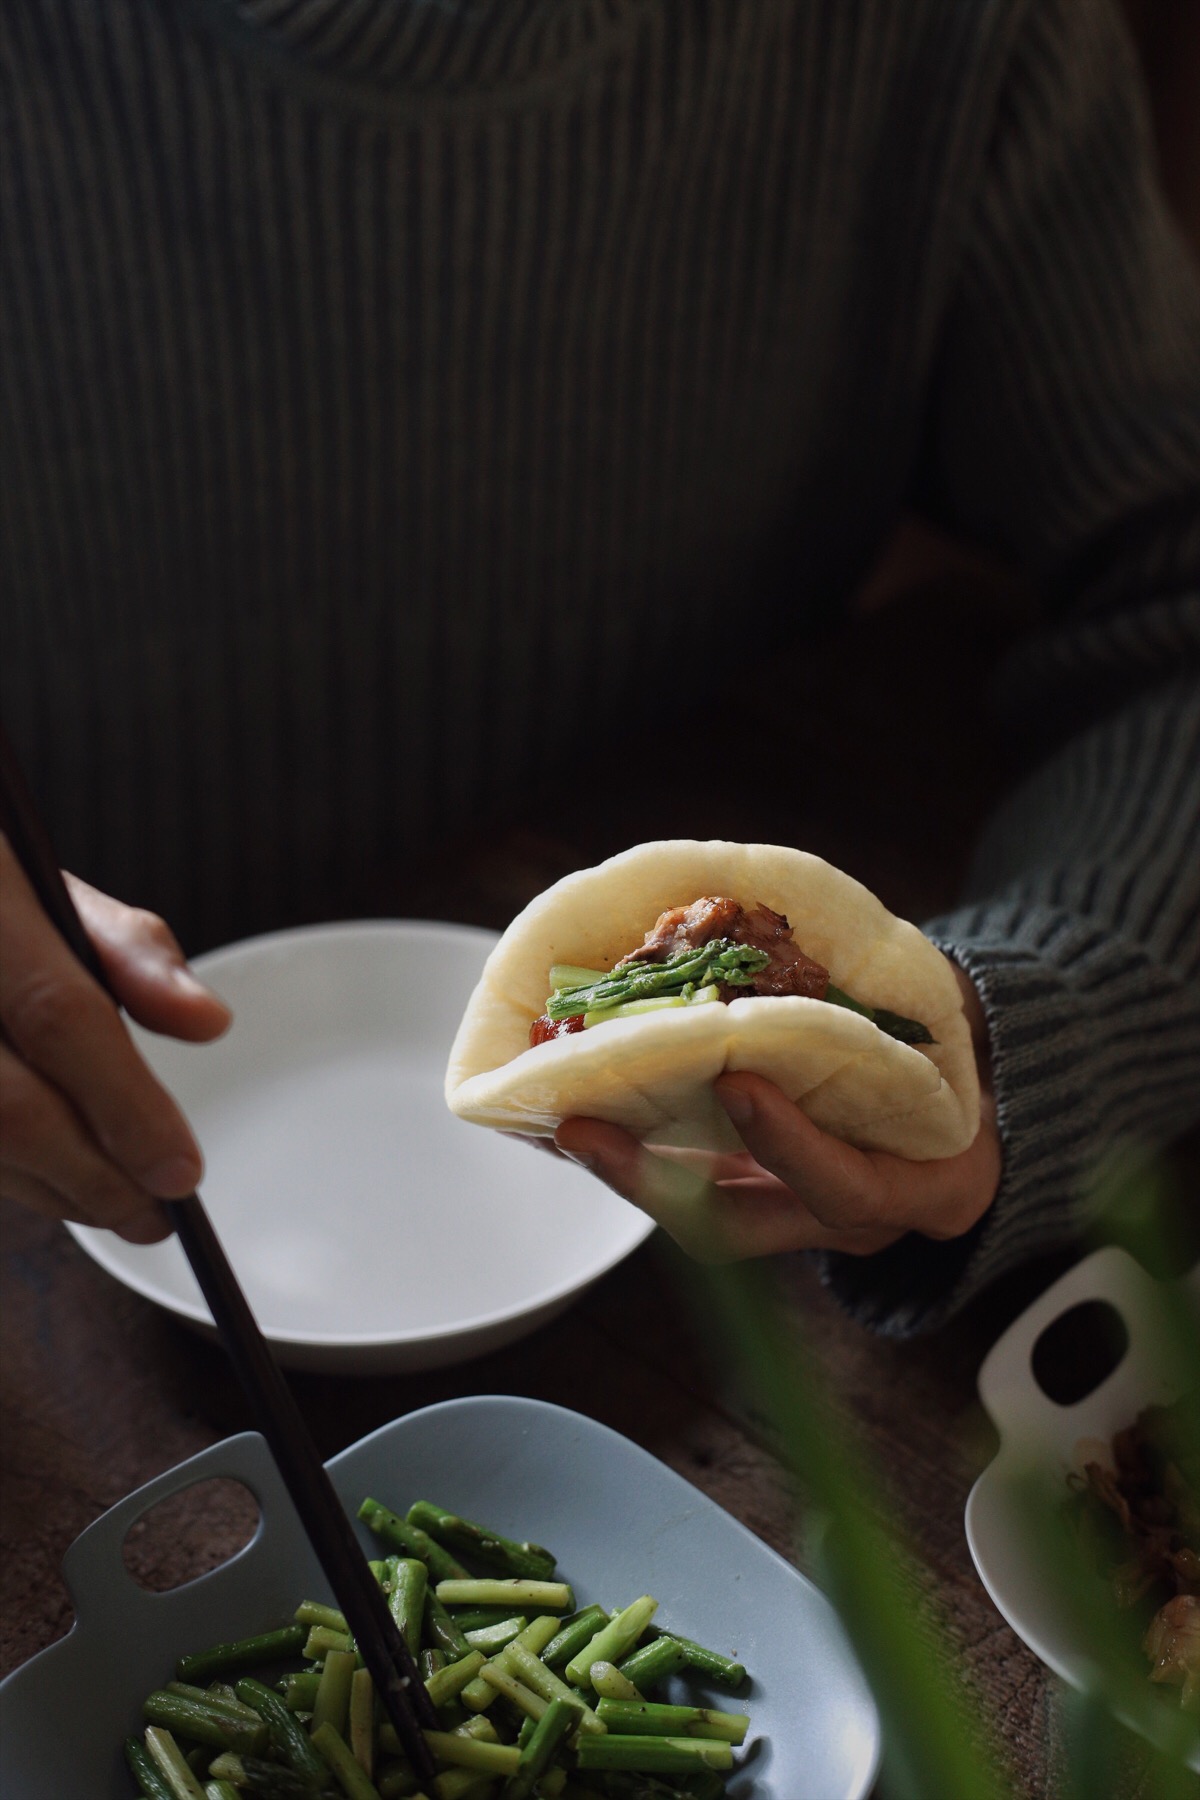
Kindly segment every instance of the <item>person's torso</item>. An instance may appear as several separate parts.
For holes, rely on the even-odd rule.
[[[458,11],[392,0],[309,8],[309,31],[288,33],[222,0],[118,0],[96,9],[32,0],[11,18],[4,300],[6,705],[74,865],[176,914],[199,940],[279,915],[287,888],[341,859],[422,843],[497,806],[545,771],[548,718],[560,760],[597,731],[735,676],[838,599],[878,543],[910,472],[961,217],[941,170],[962,111],[939,87],[970,61],[969,33],[940,44],[923,7],[773,3],[523,5]]]

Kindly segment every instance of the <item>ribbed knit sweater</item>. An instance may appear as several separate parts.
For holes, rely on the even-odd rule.
[[[828,1259],[827,1276],[865,1319],[898,1333],[934,1324],[1002,1268],[1077,1228],[1096,1161],[1117,1138],[1160,1144],[1195,1116],[1200,1079],[1200,312],[1194,275],[1157,196],[1132,59],[1107,0],[103,0],[6,0],[3,10],[2,309],[4,704],[71,867],[168,915],[195,946],[271,921],[300,883],[316,894],[344,860],[403,856],[521,790],[546,755],[539,702],[579,672],[669,656],[682,630],[716,646],[732,608],[794,633],[837,609],[906,502],[1004,556],[1039,584],[1045,618],[1000,683],[1011,722],[1075,730],[987,833],[964,906],[928,927],[980,986],[991,1031],[1006,1171],[998,1201],[970,1236],[942,1246],[911,1235],[881,1257]],[[555,753],[567,767],[594,727],[569,706],[555,716]],[[640,700],[615,678],[606,718],[617,729]]]

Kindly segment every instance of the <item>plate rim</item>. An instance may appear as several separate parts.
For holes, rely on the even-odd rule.
[[[476,1316],[444,1326],[357,1333],[311,1330],[299,1333],[262,1325],[267,1342],[287,1350],[342,1350],[349,1353],[453,1344],[456,1339],[492,1332],[565,1304],[640,1249],[656,1229],[654,1220],[643,1214],[631,1219],[630,1240],[583,1275],[576,1275],[502,1310]],[[263,951],[292,944],[382,935],[404,938],[445,933],[497,943],[501,934],[493,929],[450,920],[372,917],[363,919],[323,921],[280,929],[235,940],[189,959],[189,965],[199,976],[218,975],[221,969]],[[68,1220],[63,1222],[74,1241],[104,1273],[144,1299],[192,1325],[211,1332],[215,1328],[207,1306],[167,1292],[123,1260],[120,1247],[124,1242],[105,1228]]]

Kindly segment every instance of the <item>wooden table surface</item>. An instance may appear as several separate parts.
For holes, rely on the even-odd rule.
[[[980,680],[995,651],[994,616],[981,604],[965,615],[953,582],[915,609],[880,615],[848,647],[835,641],[772,673],[774,708],[754,696],[732,703],[718,722],[725,777],[655,795],[633,779],[650,746],[610,747],[568,797],[539,799],[536,813],[458,848],[417,873],[346,893],[343,916],[379,910],[503,925],[517,907],[559,873],[646,836],[718,835],[801,843],[860,875],[897,911],[919,919],[952,898],[975,823],[1011,771],[975,728]],[[220,1351],[97,1270],[62,1229],[2,1207],[0,1419],[5,1470],[0,1531],[0,1672],[5,1673],[69,1629],[72,1610],[58,1570],[66,1546],[105,1508],[160,1471],[252,1421]],[[796,1557],[795,1516],[778,1471],[754,1424],[730,1398],[652,1241],[561,1317],[517,1345],[462,1366],[421,1375],[363,1378],[295,1375],[295,1391],[323,1455],[331,1455],[387,1420],[436,1400],[482,1392],[533,1396],[576,1408],[622,1432],[682,1473],[783,1554]],[[1003,1326],[1072,1259],[1068,1254],[1016,1273],[932,1338],[901,1343],[874,1338],[845,1317],[801,1261],[786,1272],[830,1385],[860,1425],[948,1626],[966,1685],[980,1697],[1007,1750],[1014,1795],[1057,1793],[1051,1681],[994,1610],[973,1571],[962,1528],[965,1496],[995,1444],[974,1392],[977,1364]],[[248,1533],[240,1490],[221,1488],[189,1506],[174,1501],[126,1547],[140,1578],[167,1587],[222,1560]],[[712,727],[672,726],[677,769],[712,746]],[[1150,1800],[1136,1746],[1130,1746],[1128,1800]],[[822,696],[852,681],[864,709],[852,716]],[[754,770],[775,773],[748,788],[738,748],[750,742]]]

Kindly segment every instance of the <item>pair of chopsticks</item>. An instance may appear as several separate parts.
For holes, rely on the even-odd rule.
[[[416,1663],[396,1625],[270,1349],[257,1324],[197,1193],[162,1203],[179,1238],[298,1515],[404,1749],[422,1781],[432,1782],[436,1771],[421,1728],[437,1728],[438,1721]],[[83,966],[111,997],[111,988],[62,877],[51,841],[38,815],[7,737],[0,729],[0,823],[45,912]]]

